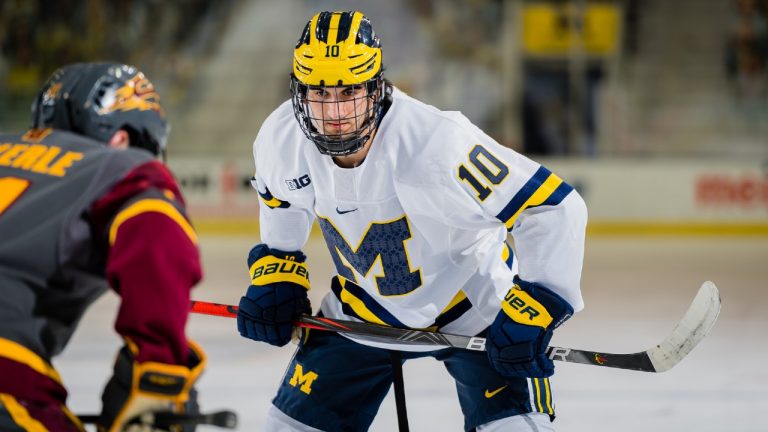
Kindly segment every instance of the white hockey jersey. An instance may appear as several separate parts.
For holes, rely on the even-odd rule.
[[[492,323],[516,273],[524,280],[539,283],[562,295],[577,311],[583,308],[580,285],[587,213],[585,203],[575,190],[541,165],[494,141],[459,112],[444,112],[416,100],[395,88],[391,105],[379,127],[367,157],[360,166],[348,169],[337,167],[330,156],[322,155],[299,128],[290,101],[285,102],[264,121],[253,146],[256,165],[254,185],[261,197],[260,224],[261,240],[270,247],[286,251],[301,250],[307,240],[314,220],[318,222],[339,275],[362,288],[349,284],[326,295],[320,308],[325,316],[412,328],[429,328],[452,334],[476,335]],[[506,241],[508,231],[514,240],[515,255]],[[354,338],[372,346],[392,346]],[[422,350],[412,346],[398,346],[398,350]]]

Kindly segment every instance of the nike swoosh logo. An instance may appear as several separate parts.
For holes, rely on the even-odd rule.
[[[339,214],[344,214],[359,210],[357,209],[359,208],[355,208],[350,210],[340,210],[337,206],[336,208],[336,212]]]
[[[493,397],[507,387],[509,385],[505,385],[493,391],[490,391],[486,390],[485,393],[485,397],[487,398],[491,398]]]

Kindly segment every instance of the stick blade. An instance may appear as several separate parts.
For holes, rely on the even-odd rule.
[[[691,352],[696,345],[706,336],[714,325],[720,311],[721,303],[719,291],[713,282],[707,280],[702,285],[687,312],[668,337],[655,347],[647,351],[649,357],[654,367],[656,372],[663,372],[672,368]]]

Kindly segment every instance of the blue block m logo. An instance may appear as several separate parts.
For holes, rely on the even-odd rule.
[[[339,275],[357,283],[352,268],[363,276],[367,275],[378,260],[383,271],[383,276],[376,276],[375,280],[380,294],[386,296],[407,294],[422,285],[421,273],[419,269],[412,271],[410,266],[406,249],[406,241],[412,237],[407,219],[405,216],[393,221],[371,223],[356,248],[352,247],[329,220],[324,218],[318,218],[319,225]],[[352,267],[346,265],[341,261],[342,256]]]

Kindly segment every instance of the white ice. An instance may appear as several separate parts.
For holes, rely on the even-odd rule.
[[[582,284],[587,308],[555,334],[554,345],[613,352],[643,351],[661,340],[682,316],[703,280],[713,280],[720,289],[723,301],[721,316],[709,336],[672,370],[659,375],[558,362],[553,384],[557,411],[556,430],[570,432],[621,431],[667,431],[728,432],[768,431],[768,418],[763,411],[768,407],[768,351],[765,334],[768,329],[768,242],[763,238],[695,238],[589,237]],[[260,431],[267,409],[295,346],[276,348],[240,338],[233,319],[193,315],[188,326],[188,334],[206,348],[210,363],[199,383],[201,402],[204,412],[227,408],[239,412],[240,431]],[[112,359],[120,342],[112,327],[117,300],[111,293],[103,297],[89,310],[69,346],[55,362],[70,391],[70,407],[77,413],[95,413],[99,407],[99,393],[110,372]],[[438,361],[423,359],[406,363],[404,370],[410,431],[461,431],[463,422],[452,381]],[[200,241],[207,279],[193,291],[194,299],[236,304],[248,283],[244,260],[255,238],[202,236]],[[329,256],[321,240],[312,237],[306,251],[310,258],[313,304],[317,306],[332,273]],[[390,391],[370,431],[397,431],[397,424],[393,398]],[[200,431],[220,430],[212,427],[200,427]]]

